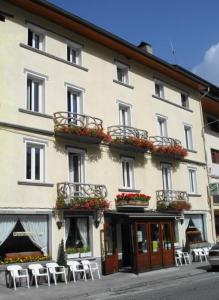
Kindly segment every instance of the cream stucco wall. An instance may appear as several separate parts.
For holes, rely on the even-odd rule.
[[[111,208],[115,208],[114,199],[122,185],[121,156],[131,156],[134,160],[134,166],[135,188],[152,196],[150,203],[150,209],[156,209],[156,190],[162,189],[162,180],[160,162],[166,161],[172,164],[173,170],[172,178],[174,190],[189,191],[188,168],[192,166],[197,169],[198,195],[188,198],[192,205],[192,211],[201,212],[207,214],[207,225],[208,239],[212,239],[210,227],[210,214],[207,199],[207,173],[204,165],[205,161],[203,141],[201,133],[202,128],[199,97],[197,92],[173,80],[155,72],[106,48],[44,20],[16,8],[4,2],[2,7],[15,15],[15,19],[9,19],[0,25],[0,38],[5,42],[0,44],[1,69],[0,74],[0,121],[45,130],[53,131],[53,120],[20,112],[19,108],[26,108],[26,70],[45,75],[45,113],[52,116],[55,111],[65,111],[67,107],[65,82],[84,89],[83,98],[84,113],[102,119],[105,128],[119,123],[118,106],[117,100],[123,101],[131,105],[131,126],[147,130],[150,136],[157,135],[157,113],[167,117],[168,137],[180,139],[185,146],[184,133],[184,123],[192,126],[194,151],[190,153],[184,162],[177,162],[163,158],[153,158],[148,154],[143,155],[111,150],[107,145],[93,146],[78,143],[68,140],[60,140],[40,134],[29,133],[16,129],[11,129],[1,126],[0,137],[4,144],[0,149],[0,164],[3,171],[0,186],[2,190],[0,208],[31,208],[50,209],[54,208],[57,195],[56,190],[56,183],[68,180],[68,155],[65,145],[86,149],[85,168],[85,183],[106,184],[108,191],[108,198],[111,202]],[[82,52],[82,64],[88,71],[83,70],[27,49],[19,44],[27,44],[27,31],[26,20],[47,29],[46,40],[46,52],[65,60],[66,50],[66,37],[83,45]],[[45,142],[46,156],[46,183],[52,183],[54,187],[38,186],[25,186],[17,183],[25,180],[25,139],[31,139]],[[114,59],[118,59],[130,66],[129,75],[129,82],[135,89],[128,88],[113,82],[116,77],[116,70]],[[57,219],[53,218],[52,225],[53,235],[52,252],[54,256],[57,251],[58,245],[63,235],[64,229],[58,230],[56,224]],[[154,78],[158,78],[164,82],[165,99],[173,104],[168,103],[154,97]],[[93,226],[92,233],[94,255],[100,257],[100,232],[102,225],[97,229]],[[180,107],[180,91],[189,93],[189,111]]]

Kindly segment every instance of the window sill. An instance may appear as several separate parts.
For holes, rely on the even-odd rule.
[[[203,195],[199,194],[196,194],[188,193],[188,196],[191,197],[201,197]]]
[[[142,191],[138,189],[132,189],[122,188],[118,188],[118,191],[121,192],[128,192],[135,193],[139,193]]]
[[[21,43],[20,42],[20,47],[27,49],[34,52],[45,56],[61,62],[67,64],[71,66],[73,66],[84,71],[88,72],[88,69],[79,65],[72,63],[66,60],[53,55],[41,50],[37,49],[25,44]]]
[[[185,149],[189,152],[194,153],[198,153],[198,151],[190,149]]]
[[[32,115],[41,117],[51,119],[52,119],[54,118],[50,115],[49,115],[42,113],[32,111],[25,109],[19,108],[18,111],[24,113]]]
[[[131,89],[135,89],[133,88],[135,87],[128,84],[124,83],[114,79],[113,82],[126,87]]]
[[[54,187],[54,184],[50,183],[37,182],[31,181],[18,181],[17,184],[20,185],[36,186],[50,187]]]
[[[157,95],[152,95],[153,98],[160,100],[172,105],[187,111],[189,112],[193,112],[194,111],[190,109],[177,104],[170,101],[161,97],[155,96]]]

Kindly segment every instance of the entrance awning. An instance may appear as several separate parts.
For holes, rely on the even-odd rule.
[[[132,219],[138,219],[136,218],[147,219],[156,219],[169,218],[167,219],[174,218],[174,220],[177,216],[177,218],[181,217],[181,213],[179,212],[160,212],[154,211],[136,212],[131,211],[123,212],[125,211],[120,212],[116,211],[106,211],[105,214],[106,217],[114,216],[117,217],[124,217]]]

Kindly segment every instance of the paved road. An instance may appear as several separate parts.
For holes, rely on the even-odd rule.
[[[115,299],[122,300],[141,300],[145,299],[150,300],[191,300],[219,300],[219,272],[207,272],[202,274],[191,277],[180,279],[171,280],[171,282],[155,283],[150,286],[146,284],[143,286],[135,288],[122,290],[109,294],[101,295],[94,297],[90,297],[86,299],[93,300],[111,300]]]

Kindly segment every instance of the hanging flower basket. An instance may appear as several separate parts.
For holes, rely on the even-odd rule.
[[[154,147],[152,142],[146,139],[133,137],[117,137],[113,139],[112,139],[110,143],[110,145],[114,147],[115,148],[120,148],[124,149],[128,151],[138,152],[142,152],[142,153],[150,151],[151,152],[153,151]]]
[[[116,206],[135,206],[146,207],[149,205],[149,201],[151,197],[151,196],[143,194],[133,193],[123,193],[116,195],[116,200],[115,198]]]
[[[158,146],[154,147],[154,153],[157,154],[167,155],[171,157],[179,158],[183,158],[187,156],[188,154],[187,150],[180,145],[174,145],[176,146],[168,145],[161,145],[163,146]]]
[[[177,211],[190,210],[191,208],[191,204],[189,202],[185,201],[184,201],[178,200],[180,201],[174,201],[170,202],[160,201],[157,202],[157,210],[162,210]]]

